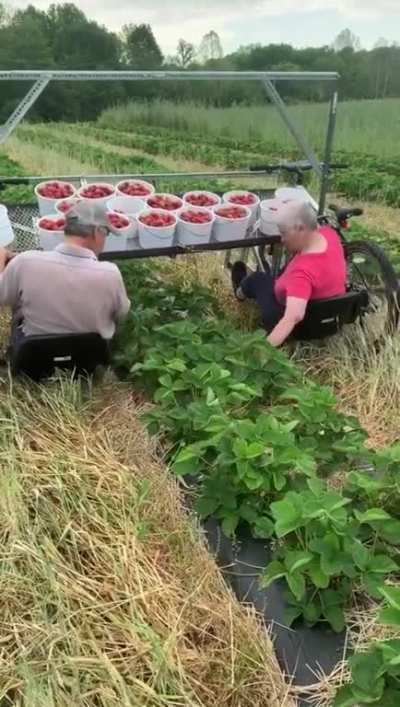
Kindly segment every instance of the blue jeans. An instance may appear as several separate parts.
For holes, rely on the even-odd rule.
[[[260,309],[264,326],[268,333],[272,331],[283,315],[285,307],[277,301],[274,290],[274,279],[269,269],[264,272],[256,272],[249,275],[242,281],[240,287],[244,295],[248,298],[255,300]]]

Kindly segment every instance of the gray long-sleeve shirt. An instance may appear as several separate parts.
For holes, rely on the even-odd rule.
[[[11,306],[14,316],[22,319],[22,328],[26,335],[97,332],[105,339],[110,339],[114,335],[117,321],[129,312],[130,304],[121,275],[116,265],[108,262],[99,262],[92,251],[64,243],[50,252],[28,251],[15,256],[8,264],[0,277],[0,305]]]

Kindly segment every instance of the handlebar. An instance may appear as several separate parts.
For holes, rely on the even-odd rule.
[[[313,169],[311,162],[293,162],[291,163],[280,163],[273,165],[269,165],[265,164],[261,165],[251,165],[249,168],[250,171],[256,171],[273,173],[274,172],[285,171],[289,173],[302,174]],[[339,163],[329,164],[329,170],[338,169],[348,169],[350,165]],[[321,163],[321,168],[324,169],[324,163]]]

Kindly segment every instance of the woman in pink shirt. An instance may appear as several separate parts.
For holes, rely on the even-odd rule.
[[[272,346],[280,346],[289,336],[296,325],[304,319],[308,301],[338,296],[346,292],[346,262],[340,238],[334,229],[328,226],[318,226],[317,215],[310,204],[299,202],[291,202],[282,207],[277,220],[283,244],[292,257],[283,272],[274,280],[270,271],[247,274],[245,263],[238,261],[232,266],[232,282],[237,299],[251,298],[256,300],[262,312],[263,322],[268,334],[268,340]]]

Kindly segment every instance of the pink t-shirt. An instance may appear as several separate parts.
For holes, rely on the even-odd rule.
[[[276,280],[274,288],[277,300],[283,305],[288,297],[295,297],[306,300],[311,300],[327,298],[345,293],[346,273],[346,265],[343,248],[339,237],[335,230],[329,226],[320,226],[319,231],[327,241],[327,249],[320,253],[309,253],[295,255],[289,263],[280,277]]]

